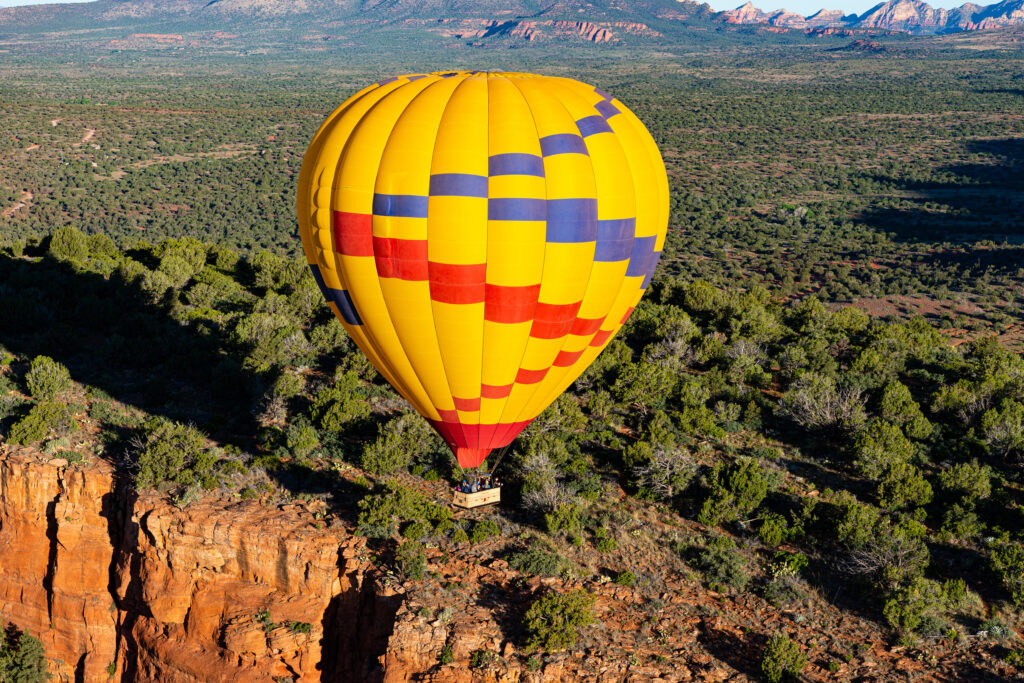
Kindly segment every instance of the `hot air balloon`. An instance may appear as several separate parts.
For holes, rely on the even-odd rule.
[[[506,446],[589,366],[625,322],[650,282],[666,236],[669,183],[655,140],[632,112],[607,92],[571,79],[522,73],[452,71],[389,77],[358,92],[336,109],[319,128],[304,158],[298,184],[298,217],[301,239],[313,276],[336,316],[379,372],[443,437],[464,469],[478,467],[492,450]]]

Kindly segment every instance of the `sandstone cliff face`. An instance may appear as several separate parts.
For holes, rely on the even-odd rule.
[[[0,615],[43,640],[56,682],[117,680],[160,683],[272,682],[277,678],[306,681],[378,680],[382,674],[378,658],[384,651],[402,597],[368,579],[365,542],[340,528],[327,528],[302,506],[266,507],[256,503],[206,502],[180,510],[158,495],[136,497],[118,484],[111,467],[101,462],[78,468],[58,459],[42,462],[25,452],[3,447],[0,463]]]
[[[13,451],[0,459],[0,614],[40,638],[53,660],[51,669],[58,681],[105,680],[107,667],[115,659],[117,611],[110,587],[114,579],[111,528],[116,526],[116,504],[110,468],[102,465],[87,471],[69,468],[66,461],[58,459],[44,465],[25,453]]]

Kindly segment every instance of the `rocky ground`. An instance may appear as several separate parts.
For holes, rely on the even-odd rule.
[[[216,494],[179,509],[161,494],[137,495],[121,484],[113,468],[100,459],[78,465],[7,445],[0,454],[0,615],[44,641],[55,681],[141,681],[193,683],[216,681],[678,681],[759,680],[762,651],[769,635],[785,633],[808,653],[805,681],[1007,681],[1018,674],[1000,659],[1005,646],[974,634],[904,646],[873,620],[836,606],[808,582],[799,603],[777,608],[751,591],[728,593],[709,590],[673,549],[677,541],[701,530],[663,509],[612,495],[603,504],[630,522],[617,526],[618,549],[604,554],[551,539],[490,509],[457,512],[457,517],[494,518],[503,532],[482,542],[428,548],[428,573],[419,581],[402,581],[352,530],[351,516],[330,515],[321,502],[244,501]],[[594,597],[597,620],[568,652],[526,653],[520,621],[529,603],[543,591],[581,588]],[[570,579],[526,576],[508,567],[508,552],[539,543],[554,548],[575,567]],[[626,568],[638,575],[634,586],[618,585],[609,579]],[[440,498],[447,494],[442,484],[423,485]]]

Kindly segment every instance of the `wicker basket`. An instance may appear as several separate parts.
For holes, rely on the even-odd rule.
[[[500,501],[500,486],[471,493],[464,493],[457,490],[454,494],[454,504],[460,507],[467,508],[474,508],[485,505],[495,504]]]

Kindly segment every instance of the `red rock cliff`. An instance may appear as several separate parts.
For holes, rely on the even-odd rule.
[[[111,467],[100,462],[77,468],[59,459],[42,462],[33,455],[7,447],[0,453],[0,615],[43,640],[56,681],[148,681],[164,683],[271,682],[280,677],[304,681],[351,681],[379,679],[383,674],[378,658],[383,654],[402,598],[368,578],[364,541],[341,528],[327,528],[302,506],[267,507],[254,502],[209,501],[178,509],[158,495],[137,497],[119,484]]]

